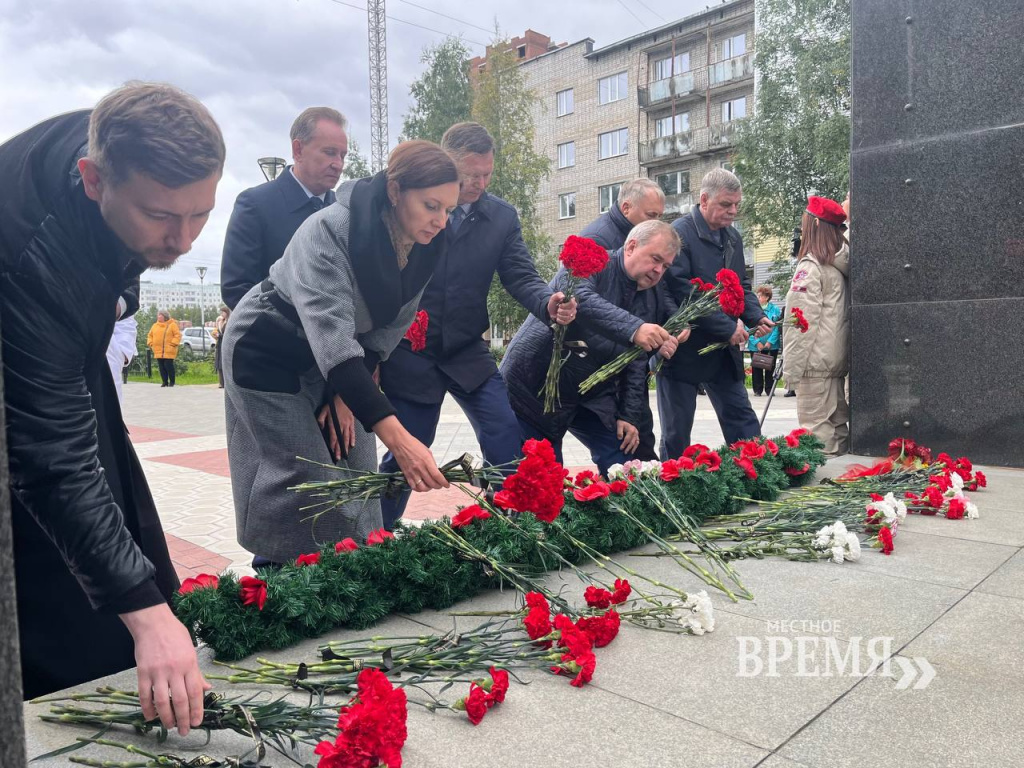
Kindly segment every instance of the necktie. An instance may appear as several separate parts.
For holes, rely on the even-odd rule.
[[[465,216],[465,211],[461,206],[457,206],[450,216],[450,221],[453,233],[453,234],[457,234],[459,228]]]
[[[314,196],[310,198],[310,204],[314,212],[321,210],[323,208],[324,204],[322,200],[318,197]]]

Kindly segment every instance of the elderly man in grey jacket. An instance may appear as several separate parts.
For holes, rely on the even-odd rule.
[[[567,350],[573,350],[561,370],[559,384],[560,404],[554,413],[545,413],[541,393],[552,349],[552,332],[549,326],[531,316],[515,335],[505,355],[500,369],[508,387],[511,404],[527,438],[549,439],[561,461],[561,441],[568,430],[590,449],[592,458],[603,475],[611,465],[632,459],[639,442],[637,424],[647,401],[646,358],[635,360],[621,375],[581,396],[578,389],[583,380],[634,344],[668,358],[689,335],[687,330],[675,338],[659,325],[675,310],[675,304],[659,284],[679,249],[679,238],[668,224],[657,221],[648,221],[633,228],[623,247],[613,252],[607,266],[598,274],[579,283],[575,293],[578,303],[577,320],[566,330]],[[566,272],[563,268],[550,283],[553,290],[565,290]]]

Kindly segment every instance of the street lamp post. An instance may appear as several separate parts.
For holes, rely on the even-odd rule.
[[[205,322],[204,281],[205,275],[207,271],[207,267],[203,266],[197,266],[196,270],[199,276],[201,283],[200,300],[201,322],[201,332],[203,356],[205,359],[206,351],[205,345],[206,335]]]
[[[284,158],[277,157],[264,157],[258,159],[258,163],[267,181],[272,181],[286,168],[287,164]]]

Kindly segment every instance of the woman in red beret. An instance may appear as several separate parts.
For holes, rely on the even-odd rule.
[[[847,216],[841,204],[829,199],[811,196],[802,221],[802,240],[794,276],[786,300],[788,316],[799,309],[808,324],[805,332],[787,321],[783,333],[783,370],[786,382],[796,390],[799,424],[824,442],[826,454],[834,456],[849,452],[849,412],[844,381],[849,371],[850,325],[850,306],[848,281],[849,249],[844,234]]]

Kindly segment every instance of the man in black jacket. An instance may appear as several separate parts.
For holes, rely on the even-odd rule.
[[[586,378],[634,344],[670,359],[678,346],[689,337],[689,329],[674,338],[659,325],[675,311],[675,305],[659,283],[679,251],[679,238],[667,223],[650,220],[633,228],[623,247],[613,252],[605,269],[578,284],[575,292],[579,303],[578,318],[566,332],[568,356],[560,372],[559,387],[560,403],[554,413],[545,413],[542,394],[553,343],[551,328],[530,316],[516,334],[504,356],[500,370],[508,386],[511,403],[527,438],[550,439],[561,462],[561,442],[567,430],[589,448],[594,462],[603,476],[611,465],[634,459],[640,436],[636,427],[647,399],[647,356],[634,361],[618,376],[580,396],[579,386]],[[552,279],[553,290],[565,285],[566,273],[564,268]],[[574,348],[573,342],[585,344]]]
[[[645,221],[660,219],[664,212],[665,194],[657,183],[648,178],[638,178],[623,184],[613,205],[581,231],[580,236],[592,239],[607,250],[615,250],[624,246],[626,239],[633,227]],[[653,427],[653,417],[648,400],[640,404],[639,420],[636,425],[639,432],[639,444],[633,457],[644,461],[658,459]]]
[[[128,439],[105,355],[115,319],[115,308],[128,282],[146,268],[167,268],[190,249],[212,210],[225,156],[222,134],[207,110],[196,99],[168,85],[133,83],[111,92],[91,111],[73,112],[39,124],[0,146],[0,175],[8,182],[0,222],[0,317],[20,642],[25,696],[35,697],[137,665],[142,712],[184,733],[201,722],[204,687],[188,630],[175,618],[167,602],[178,586],[157,514],[140,465]]]
[[[590,239],[610,251],[623,247],[630,232],[635,226],[645,221],[660,219],[664,212],[665,202],[665,194],[657,183],[647,178],[639,178],[624,183],[620,189],[616,200],[610,208],[589,224],[579,233],[581,237]]]
[[[329,107],[313,107],[305,110],[294,121],[290,133],[294,164],[285,169],[276,179],[243,191],[237,197],[225,236],[221,268],[222,300],[232,310],[251,287],[268,277],[271,265],[280,259],[295,232],[308,216],[335,201],[334,189],[339,182],[348,148],[347,121],[341,113]]]
[[[747,278],[741,234],[731,225],[735,219],[742,196],[739,179],[729,171],[719,168],[711,171],[702,179],[699,204],[672,224],[681,239],[682,247],[666,278],[666,284],[675,301],[682,302],[689,294],[694,276],[713,283],[718,271],[726,267],[737,273],[745,290],[745,311],[739,320],[719,311],[697,321],[691,340],[669,364],[664,365],[657,379],[657,395],[662,434],[662,460],[678,458],[689,445],[696,404],[697,388],[702,382],[714,407],[727,444],[760,435],[760,427],[747,395],[742,357],[737,345],[745,344],[748,338],[744,325],[756,328],[755,335],[764,336],[775,324],[765,316]],[[700,348],[719,342],[729,342],[729,347],[704,355],[699,354]]]
[[[575,301],[563,304],[564,294],[552,291],[540,278],[522,237],[518,213],[509,203],[486,192],[494,167],[494,143],[486,129],[475,122],[452,125],[442,139],[442,147],[456,160],[461,182],[459,204],[447,221],[447,252],[442,256],[420,302],[420,309],[429,313],[426,348],[416,353],[405,340],[380,368],[380,384],[405,428],[428,447],[433,443],[444,397],[449,392],[463,409],[472,424],[485,461],[493,465],[506,464],[519,456],[522,444],[519,426],[509,405],[507,391],[482,334],[489,328],[487,297],[495,272],[508,292],[542,322],[568,324],[575,317]],[[409,494],[393,499],[382,499],[383,524],[390,529],[403,514]],[[381,463],[380,471],[393,472],[399,468],[390,452]]]

